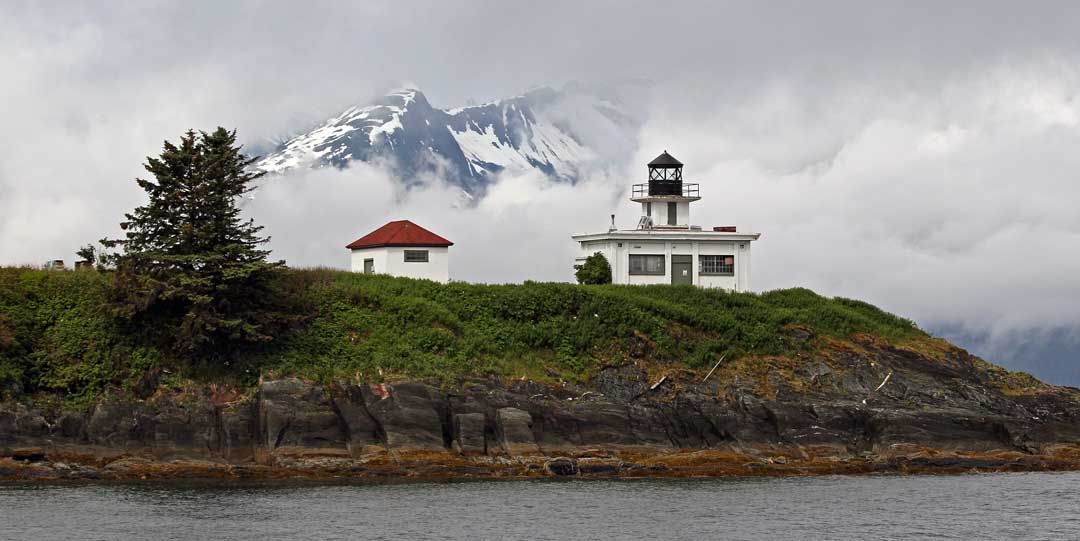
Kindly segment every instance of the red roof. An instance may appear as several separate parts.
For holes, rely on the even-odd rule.
[[[350,249],[397,246],[449,247],[454,243],[408,220],[400,220],[390,222],[346,246]]]

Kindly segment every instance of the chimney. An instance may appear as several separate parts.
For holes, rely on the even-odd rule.
[[[609,232],[616,231],[615,220],[615,214],[611,214],[611,224],[609,228]]]

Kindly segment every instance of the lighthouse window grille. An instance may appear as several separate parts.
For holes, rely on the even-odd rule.
[[[404,262],[420,262],[425,263],[429,261],[429,255],[428,250],[404,250]]]
[[[634,275],[666,275],[665,255],[657,255],[633,254],[629,256],[629,274]]]
[[[717,275],[734,275],[734,256],[730,255],[701,255],[699,260],[700,274]]]

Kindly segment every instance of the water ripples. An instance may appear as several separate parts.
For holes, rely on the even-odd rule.
[[[933,476],[868,476],[753,479],[614,481],[530,481],[379,485],[277,485],[233,487],[167,484],[0,487],[0,539],[284,539],[307,538],[332,539],[624,539],[647,538],[680,539],[999,539],[1003,538],[1080,539],[1080,472]]]

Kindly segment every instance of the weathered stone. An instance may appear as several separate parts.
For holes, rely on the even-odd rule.
[[[30,462],[38,462],[46,460],[46,454],[43,448],[39,447],[22,447],[18,448],[12,449],[10,455],[12,459]]]
[[[391,449],[410,449],[445,450],[447,442],[444,436],[444,427],[430,389],[422,384],[408,382],[390,385],[377,385],[362,389],[366,409],[379,425],[385,435],[386,445]]]
[[[560,476],[569,476],[576,475],[578,471],[577,463],[572,459],[564,457],[557,457],[547,461],[545,464],[545,469],[553,475]]]
[[[634,433],[628,429],[630,424],[626,408],[612,402],[581,402],[574,406],[575,411],[581,419],[578,428],[582,445],[627,444],[635,444],[638,440]]]
[[[453,420],[453,449],[462,455],[481,455],[487,452],[485,421],[485,416],[481,413],[470,413],[466,414],[455,414]]]
[[[12,443],[22,441],[33,441],[48,434],[48,425],[40,411],[28,407],[22,404],[5,404],[0,406],[0,443]]]
[[[620,469],[621,461],[617,459],[601,458],[582,458],[577,461],[578,470],[581,474],[600,475],[617,475]]]
[[[183,454],[216,452],[218,447],[217,416],[215,408],[205,396],[192,395],[178,396],[171,394],[164,394],[156,398],[149,406],[147,417],[150,426],[146,431],[152,434],[151,442],[157,453],[170,454],[182,453]]]
[[[803,345],[810,341],[813,337],[813,332],[805,326],[790,326],[783,330],[784,338],[797,345]]]
[[[349,450],[354,458],[373,451],[380,451],[384,450],[380,426],[367,410],[362,390],[359,386],[346,382],[337,382],[330,388],[334,406],[340,418],[345,430]]]
[[[528,455],[539,454],[540,450],[536,442],[532,429],[532,418],[528,412],[515,408],[508,407],[498,409],[496,415],[496,434],[500,445],[504,452],[512,456],[519,455]]]
[[[629,401],[644,394],[648,389],[649,385],[646,381],[646,374],[642,369],[632,364],[605,368],[599,372],[593,383],[599,392],[610,398],[622,401]]]
[[[252,458],[254,453],[258,430],[254,402],[245,400],[223,405],[219,410],[220,431],[218,437],[218,451],[222,457],[232,460],[248,460]]]
[[[139,404],[124,402],[105,401],[97,404],[93,407],[86,424],[86,437],[91,443],[116,448],[126,448],[134,446],[141,446],[147,439],[147,431],[149,427],[144,412],[144,408]]]
[[[265,450],[275,456],[334,455],[348,455],[344,432],[327,394],[321,386],[295,378],[289,378],[284,380],[266,381],[260,385],[258,403],[260,434]]]
[[[55,435],[65,438],[74,439],[82,438],[85,422],[85,415],[80,412],[68,412],[61,413],[54,424],[53,429]]]
[[[237,391],[193,385],[181,394],[159,388],[148,400],[102,400],[86,412],[44,413],[30,404],[0,404],[0,469],[28,479],[68,478],[83,455],[93,472],[111,457],[156,458],[155,463],[123,462],[100,474],[108,479],[143,475],[201,475],[212,470],[198,462],[228,465],[228,476],[261,476],[282,468],[344,476],[453,475],[516,475],[535,473],[605,475],[652,475],[665,470],[651,461],[668,452],[685,458],[671,461],[671,475],[712,475],[751,472],[847,471],[852,472],[963,468],[970,464],[956,458],[918,462],[929,451],[988,457],[969,466],[979,468],[1060,468],[1075,461],[1080,443],[1080,390],[1038,384],[988,370],[964,352],[951,350],[929,354],[892,347],[882,341],[866,340],[854,348],[842,344],[831,350],[767,360],[785,364],[785,370],[752,371],[724,364],[707,383],[697,374],[673,369],[661,390],[642,393],[654,381],[632,363],[602,370],[593,381],[552,385],[520,379],[478,378],[446,382],[451,394],[421,383],[362,385],[340,382],[328,388],[293,378],[262,382],[255,399],[245,399]],[[10,458],[13,448],[39,447],[62,459],[69,468]],[[442,460],[429,452],[449,447],[471,458]],[[540,450],[578,458],[546,460]],[[364,455],[393,449],[393,460]],[[268,463],[241,465],[254,457]]]

